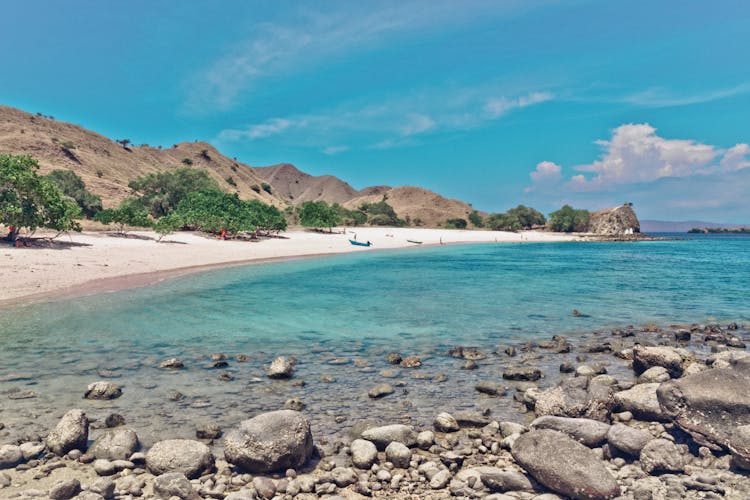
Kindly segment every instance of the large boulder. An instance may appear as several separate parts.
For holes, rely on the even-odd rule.
[[[589,447],[599,446],[606,440],[607,434],[611,426],[609,424],[595,420],[583,418],[575,418],[551,416],[543,416],[534,420],[531,424],[531,428],[540,429],[550,429],[565,433],[573,438],[577,441]]]
[[[287,379],[292,377],[294,373],[295,359],[281,356],[274,359],[271,364],[267,373],[267,377],[274,379]]]
[[[643,420],[669,421],[669,416],[662,410],[657,397],[657,393],[660,383],[649,383],[645,384],[637,384],[627,390],[618,392],[613,395],[618,408],[622,411],[629,411],[637,418]]]
[[[261,414],[251,419],[241,422],[239,427],[233,429],[225,436],[225,460],[251,473],[269,472],[301,467],[313,454],[313,440],[308,420],[299,412],[291,410],[281,410]]]
[[[352,457],[352,462],[355,467],[362,469],[368,469],[377,461],[377,448],[372,442],[362,439],[355,439],[350,446]]]
[[[399,442],[404,444],[409,447],[416,445],[416,434],[412,427],[401,424],[394,424],[384,426],[371,428],[363,431],[361,438],[373,442],[379,450],[383,450],[392,442]]]
[[[530,431],[517,438],[512,448],[513,458],[536,480],[553,491],[571,498],[585,500],[604,500],[614,498],[620,494],[620,489],[615,479],[606,468],[604,463],[593,451],[564,434],[555,430],[542,429]]]
[[[537,416],[551,415],[578,418],[582,417],[602,421],[608,421],[610,413],[614,405],[612,386],[599,380],[586,377],[577,377],[562,381],[558,386],[548,389],[539,393],[536,399],[534,409]]]
[[[639,457],[642,450],[645,446],[653,437],[650,433],[644,430],[618,423],[610,427],[607,436],[607,441],[610,446],[622,452],[635,457]]]
[[[97,459],[118,460],[126,460],[138,449],[139,443],[137,435],[133,430],[125,428],[117,428],[112,430],[107,431],[96,439],[87,452],[91,454]]]
[[[188,479],[194,479],[213,469],[215,460],[208,446],[198,441],[182,439],[172,439],[158,442],[153,445],[146,455],[146,466],[152,474],[159,475],[174,472],[183,473]]]
[[[596,234],[615,236],[621,236],[630,235],[640,232],[640,225],[635,212],[629,204],[626,204],[621,206],[600,210],[592,213],[589,220],[589,231]]]
[[[646,473],[659,472],[683,472],[690,459],[687,445],[678,445],[666,439],[659,438],[649,441],[642,449],[640,455],[640,460],[641,466]]]
[[[670,347],[653,347],[635,346],[633,349],[633,368],[638,376],[651,368],[660,367],[666,369],[671,377],[681,377],[683,370],[683,357],[678,350]]]
[[[74,449],[85,451],[88,439],[88,420],[84,412],[79,409],[72,409],[65,414],[55,428],[47,437],[46,441],[48,449],[53,453],[57,455],[62,456]]]
[[[740,428],[750,424],[750,358],[739,360],[727,368],[711,369],[661,384],[656,393],[659,403],[666,414],[670,417],[684,430],[690,434],[701,444],[729,448],[739,460],[750,460],[750,442],[746,445]]]

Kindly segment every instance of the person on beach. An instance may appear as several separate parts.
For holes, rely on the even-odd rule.
[[[221,240],[226,240],[226,230],[222,228],[221,231],[221,237],[220,235]]]

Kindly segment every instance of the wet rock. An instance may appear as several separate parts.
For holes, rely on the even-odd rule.
[[[377,399],[394,393],[393,387],[389,384],[385,383],[377,384],[377,385],[368,391],[368,396],[373,399]]]
[[[271,364],[267,373],[267,377],[274,379],[287,379],[292,377],[294,373],[294,366],[295,364],[292,359],[281,356],[274,359]]]
[[[610,425],[596,420],[581,418],[574,418],[551,416],[543,416],[534,420],[531,424],[531,429],[550,429],[565,433],[579,442],[589,447],[595,447],[600,445],[605,442],[607,434],[610,429]]]
[[[661,384],[656,392],[659,402],[667,415],[673,418],[676,424],[695,438],[700,444],[729,447],[738,459],[750,460],[750,446],[742,445],[740,440],[733,444],[737,429],[750,424],[750,393],[747,388],[750,387],[750,358],[738,360],[727,368],[712,369]]]
[[[331,472],[331,476],[335,484],[340,488],[344,488],[352,484],[356,483],[358,479],[357,474],[352,468],[346,467],[335,467]]]
[[[254,488],[261,498],[270,499],[274,497],[276,493],[276,486],[270,478],[260,476],[254,478],[252,483]]]
[[[401,468],[408,468],[412,454],[410,449],[402,443],[393,441],[387,446],[385,450],[386,459],[396,467]]]
[[[170,391],[168,395],[168,399],[172,401],[181,401],[185,396],[181,392],[174,390],[175,391]]]
[[[299,412],[303,410],[307,406],[301,399],[297,398],[291,398],[286,401],[284,405],[284,410],[291,410]]]
[[[641,451],[644,447],[653,437],[649,432],[622,424],[617,423],[610,428],[607,434],[607,440],[610,446],[622,452],[637,458],[640,456]]]
[[[471,347],[455,346],[446,353],[455,358],[469,360],[478,360],[485,359],[487,356],[480,352],[477,348]]]
[[[515,422],[507,421],[503,421],[498,423],[498,429],[503,438],[513,434],[521,434],[526,432],[529,430],[523,425]]]
[[[553,491],[575,499],[602,500],[614,498],[620,494],[620,487],[606,468],[603,461],[597,457],[595,453],[566,435],[557,431],[544,429],[545,430],[533,430],[520,436],[515,442],[512,451],[513,458],[535,479]]]
[[[105,420],[105,426],[108,428],[112,428],[120,426],[126,424],[125,418],[121,415],[116,413],[112,413],[107,416]]]
[[[194,479],[214,468],[214,456],[206,445],[198,441],[181,439],[172,439],[156,442],[146,454],[146,466],[152,474],[159,475],[171,472],[180,472],[190,479]]]
[[[108,460],[104,459],[98,459],[93,462],[93,468],[97,475],[102,476],[109,476],[114,474],[117,472],[116,468],[112,462]]]
[[[501,395],[505,394],[506,388],[498,383],[491,381],[479,381],[475,386],[475,390],[481,393],[492,395]]]
[[[396,365],[400,364],[403,358],[397,353],[393,352],[391,353],[390,353],[386,356],[386,360],[389,364]]]
[[[687,445],[678,445],[668,440],[659,438],[649,441],[642,449],[640,455],[640,460],[641,466],[645,472],[649,473],[656,472],[683,472],[690,460]]]
[[[69,479],[69,480],[58,482],[50,489],[49,498],[55,500],[67,500],[76,496],[81,490],[81,485],[78,479]]]
[[[669,373],[671,377],[678,377],[682,375],[683,367],[683,356],[676,350],[669,347],[653,347],[635,346],[633,349],[633,368],[638,375],[653,367],[659,366],[665,368]]]
[[[73,449],[78,449],[85,452],[88,438],[88,421],[84,412],[79,409],[74,409],[67,412],[62,418],[55,428],[47,437],[46,441],[48,449],[53,453],[59,456],[63,456]]]
[[[565,362],[561,363],[559,367],[559,371],[562,373],[571,373],[575,372],[576,368],[573,363],[569,362]]]
[[[261,414],[251,419],[243,421],[226,435],[224,452],[226,460],[248,472],[268,472],[301,467],[313,454],[313,440],[308,420],[301,413],[290,410],[281,410]]]
[[[502,375],[503,379],[518,381],[538,381],[542,376],[541,370],[536,368],[524,367],[510,367],[505,369]]]
[[[87,390],[84,396],[86,399],[109,400],[119,398],[122,394],[121,388],[112,382],[104,381],[98,381],[88,385]]]
[[[417,438],[417,445],[420,449],[427,450],[433,445],[435,437],[434,433],[431,431],[423,431],[418,433]]]
[[[490,419],[485,414],[474,411],[466,410],[461,410],[463,411],[454,412],[453,416],[462,428],[465,427],[483,427],[490,423]]]
[[[196,437],[199,439],[218,439],[222,434],[222,430],[219,424],[212,422],[199,425],[196,429]]]
[[[537,395],[534,404],[534,410],[538,416],[551,415],[578,418],[588,418],[603,421],[608,421],[610,413],[615,404],[611,385],[598,380],[585,377],[577,377],[564,380],[557,386],[543,391]]]
[[[414,368],[422,366],[422,361],[420,357],[416,356],[409,356],[400,361],[400,366],[410,368]]]
[[[165,369],[180,369],[184,368],[184,363],[179,359],[175,357],[162,361],[158,367]]]
[[[657,398],[657,390],[661,384],[657,383],[649,383],[647,384],[638,384],[627,390],[618,392],[614,396],[617,406],[620,411],[628,411],[641,420],[650,420],[667,421],[669,418],[662,409]]]
[[[362,439],[370,441],[374,443],[378,449],[384,450],[390,443],[396,441],[404,444],[410,447],[416,445],[416,434],[412,427],[401,424],[393,424],[384,426],[376,427],[365,430],[362,434]]]
[[[20,447],[13,445],[4,445],[0,447],[0,469],[5,469],[12,468],[21,463],[24,457]]]
[[[121,428],[107,431],[97,438],[89,449],[88,452],[98,459],[117,460],[126,460],[139,448],[139,441],[137,435],[132,429]]]
[[[478,368],[478,364],[474,361],[472,360],[468,360],[464,362],[464,363],[460,368],[460,369],[465,370],[474,370]]]
[[[442,412],[437,415],[433,423],[434,428],[439,432],[455,432],[461,429],[456,419],[450,414],[446,412]]]
[[[190,482],[184,474],[177,472],[172,472],[159,475],[153,479],[153,491],[159,498],[166,499],[174,497],[182,499],[189,499],[197,497]]]
[[[667,369],[663,367],[659,366],[655,366],[644,371],[638,378],[638,384],[649,383],[659,383],[667,381],[671,378]]]
[[[350,447],[352,455],[352,462],[355,467],[362,469],[369,469],[377,459],[377,449],[374,443],[363,439],[355,439],[352,443]]]
[[[21,452],[24,460],[32,460],[37,458],[44,452],[45,446],[43,443],[33,442],[24,442],[19,447]]]

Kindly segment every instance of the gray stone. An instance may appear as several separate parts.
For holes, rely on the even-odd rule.
[[[363,439],[357,439],[352,442],[350,447],[352,455],[352,461],[355,467],[362,469],[369,469],[377,459],[377,449],[374,443]]]
[[[669,347],[653,347],[635,346],[633,349],[633,368],[637,374],[641,374],[650,368],[657,366],[665,368],[672,377],[678,377],[682,375],[683,367],[683,358],[677,350]]]
[[[294,363],[292,359],[281,356],[274,359],[271,364],[268,371],[267,376],[273,379],[287,379],[292,377],[294,373]]]
[[[78,449],[85,452],[88,438],[88,421],[84,412],[79,409],[74,409],[67,412],[62,418],[53,431],[51,431],[46,440],[48,449],[53,453],[59,456],[63,456],[73,449]]]
[[[276,486],[274,482],[270,478],[259,476],[253,478],[253,486],[260,497],[266,499],[270,499],[274,497],[276,493]]]
[[[331,476],[334,482],[338,487],[343,488],[348,486],[357,482],[358,478],[357,474],[352,468],[344,467],[335,467],[331,472]]]
[[[638,378],[638,384],[649,383],[659,383],[667,381],[671,378],[667,369],[663,367],[659,366],[655,366],[648,369],[641,374]]]
[[[172,439],[156,442],[146,454],[146,466],[152,474],[159,475],[171,472],[180,472],[190,479],[196,478],[214,468],[214,456],[206,445],[198,441],[181,439]]]
[[[433,445],[435,437],[434,433],[431,431],[423,431],[418,433],[417,438],[417,445],[420,449],[427,450]]]
[[[439,469],[431,478],[429,484],[432,489],[444,489],[451,479],[451,475],[449,471],[445,469]]]
[[[605,466],[604,462],[591,450],[564,434],[553,430],[543,429],[530,431],[522,435],[516,440],[512,450],[513,457],[534,479],[554,491],[575,499],[602,500],[614,498],[620,494],[620,488]]]
[[[243,421],[226,435],[224,442],[224,452],[226,460],[248,472],[269,472],[301,467],[313,454],[313,440],[308,420],[301,413],[290,410],[280,410],[261,414],[251,419]]]
[[[12,468],[19,464],[23,461],[23,454],[19,446],[11,445],[0,446],[0,469],[5,469]]]
[[[622,424],[617,423],[612,426],[607,434],[607,440],[610,446],[622,452],[635,457],[639,457],[642,449],[653,437],[649,432]]]
[[[613,395],[620,411],[629,411],[637,418],[643,420],[669,421],[669,418],[662,409],[657,398],[657,390],[661,384],[658,383],[651,383],[647,384],[638,384],[627,390],[618,392]]]
[[[693,436],[700,445],[728,447],[738,461],[750,460],[750,443],[742,438],[742,432],[737,437],[737,429],[750,424],[750,357],[736,361],[727,368],[715,368],[671,381],[663,383],[657,391],[658,400],[666,414],[673,419],[678,426]]]
[[[401,424],[394,424],[384,426],[371,428],[364,431],[361,437],[366,440],[373,442],[379,449],[384,450],[387,445],[394,441],[402,443],[410,447],[416,445],[416,434],[412,427]]]
[[[686,445],[678,445],[668,440],[659,438],[649,441],[642,449],[640,455],[640,460],[641,466],[645,472],[649,473],[656,472],[683,472],[690,459]]]
[[[203,424],[199,425],[196,429],[196,437],[199,439],[218,439],[222,434],[221,428],[218,424],[213,422]]]
[[[145,481],[134,475],[128,475],[118,479],[115,483],[116,487],[115,490],[120,496],[129,495],[140,497],[142,494],[142,490],[145,485]]]
[[[394,393],[393,387],[389,384],[385,383],[377,384],[377,385],[368,391],[368,396],[373,399],[377,399]]]
[[[89,490],[94,493],[98,494],[102,497],[106,499],[110,499],[114,496],[115,488],[115,484],[113,480],[107,477],[102,477],[97,479],[90,485]]]
[[[81,486],[78,479],[70,479],[56,483],[50,490],[49,494],[49,498],[55,500],[67,500],[76,496],[81,490]]]
[[[481,393],[495,396],[499,396],[504,395],[506,391],[505,387],[493,381],[481,381],[475,384],[475,390]]]
[[[86,399],[105,400],[109,400],[119,398],[122,394],[121,388],[112,382],[104,381],[98,381],[88,385],[87,390],[84,396]]]
[[[526,432],[529,430],[523,425],[515,422],[507,421],[499,422],[499,432],[504,438],[513,434],[521,434]]]
[[[175,357],[166,360],[160,363],[160,368],[169,369],[181,369],[185,367],[182,361]]]
[[[386,459],[396,467],[401,468],[408,469],[412,454],[410,449],[402,443],[393,441],[387,446],[385,450]]]
[[[103,459],[98,459],[93,462],[93,467],[95,472],[100,476],[108,476],[112,475],[116,473],[116,467],[109,460]]]
[[[519,471],[513,470],[505,470],[494,467],[482,467],[480,471],[481,482],[491,491],[496,492],[519,491],[533,491],[534,489],[532,482],[526,475]]]
[[[290,398],[285,402],[284,407],[285,410],[302,411],[307,405],[299,398]]]
[[[43,451],[44,453],[45,446],[43,443],[33,442],[24,442],[19,447],[23,455],[23,460],[29,460],[36,459]]]
[[[567,434],[588,447],[595,447],[601,445],[606,439],[607,433],[610,429],[610,425],[596,420],[581,418],[575,418],[551,416],[543,416],[534,420],[531,424],[531,428],[542,429],[550,429],[559,431]]]
[[[159,498],[166,499],[173,497],[177,497],[184,500],[192,498],[196,496],[192,486],[190,482],[184,474],[177,472],[172,472],[159,475],[153,479],[153,491]]]
[[[537,416],[551,415],[578,418],[583,417],[608,422],[610,413],[614,405],[613,393],[611,385],[585,377],[577,377],[563,381],[557,386],[543,391],[537,395],[534,404],[534,409]]]
[[[483,427],[490,423],[490,419],[483,414],[475,411],[467,410],[462,411],[457,411],[452,414],[461,427]]]
[[[95,440],[88,452],[98,459],[117,460],[126,460],[139,448],[139,441],[137,435],[134,430],[123,428],[118,428],[107,431]]]
[[[440,432],[455,432],[461,429],[456,419],[450,414],[446,412],[440,412],[436,417],[433,423],[435,429]]]
[[[750,425],[744,425],[736,428],[731,437],[730,435],[728,446],[734,459],[734,464],[739,468],[750,471]]]
[[[542,376],[541,370],[537,368],[525,367],[510,367],[505,369],[502,375],[504,379],[518,381],[534,381],[539,380]]]

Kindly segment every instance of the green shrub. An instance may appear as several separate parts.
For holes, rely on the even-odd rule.
[[[193,165],[193,160],[189,158],[183,158],[181,161],[184,165],[189,166]]]
[[[471,212],[467,215],[469,220],[474,226],[479,228],[484,227],[484,222],[482,216],[476,211]]]
[[[588,229],[590,217],[589,211],[582,209],[575,209],[566,204],[560,209],[550,214],[549,226],[553,231],[562,232],[586,232]]]
[[[135,227],[151,227],[153,224],[147,212],[141,205],[137,199],[129,198],[120,203],[119,208],[101,210],[95,215],[94,220],[106,225],[115,224],[117,233],[126,234],[126,226]]]
[[[68,170],[55,170],[46,175],[61,191],[65,195],[73,199],[81,209],[83,215],[88,218],[92,218],[98,212],[102,209],[102,202],[100,197],[88,191],[83,181],[75,172]]]
[[[453,219],[448,219],[445,224],[446,228],[457,229],[465,229],[467,226],[467,222],[465,219],[461,218],[451,218]]]
[[[237,185],[236,182],[231,175],[224,180],[228,183],[228,184],[234,187],[238,186]]]
[[[211,178],[207,171],[201,169],[185,168],[180,168],[167,172],[153,173],[130,182],[129,186],[136,194],[140,194],[139,200],[141,204],[155,219],[168,214],[177,207],[180,202],[190,193],[203,190],[219,190],[218,184]]]
[[[325,201],[312,202],[308,201],[303,203],[297,210],[300,222],[304,227],[321,228],[329,228],[329,231],[334,226],[341,224],[343,220],[336,209],[330,206]]]
[[[262,183],[261,186],[262,189],[269,194],[272,194],[272,188],[270,184],[266,183]]]
[[[259,186],[256,184],[252,185],[249,187],[255,192],[259,194],[261,190],[260,186]]]

